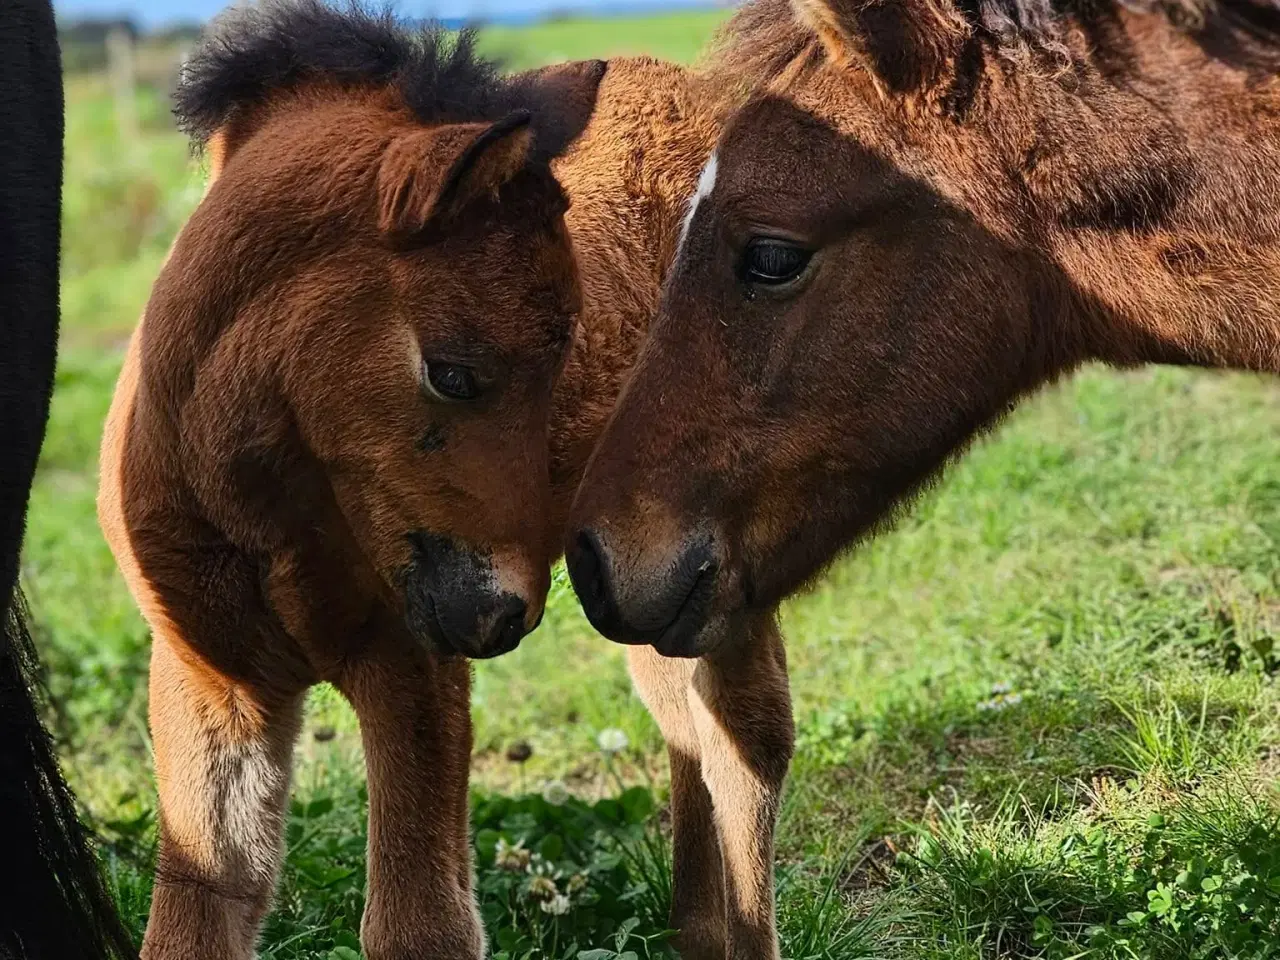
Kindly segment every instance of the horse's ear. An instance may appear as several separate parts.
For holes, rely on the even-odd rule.
[[[548,161],[562,154],[584,131],[595,109],[600,84],[607,70],[607,62],[602,60],[583,60],[556,64],[529,71],[512,77],[510,82],[521,102],[530,103],[535,116],[535,153],[539,159]]]
[[[208,163],[208,178],[206,190],[218,179],[230,158],[254,132],[254,122],[242,114],[233,116],[211,133],[201,146]]]
[[[413,236],[434,221],[448,220],[477,198],[494,194],[529,162],[532,144],[531,115],[526,111],[516,111],[494,123],[454,124],[405,134],[391,143],[382,159],[378,173],[379,219],[381,230],[395,237]]]
[[[790,0],[794,16],[819,38],[831,61],[840,65],[860,66],[868,70],[883,93],[904,94],[928,88],[955,71],[955,60],[972,30],[953,0]]]

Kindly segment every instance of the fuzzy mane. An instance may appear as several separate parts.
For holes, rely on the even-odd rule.
[[[500,77],[497,64],[478,55],[472,29],[452,34],[437,23],[413,23],[397,19],[390,9],[372,9],[355,0],[339,8],[318,0],[264,0],[259,3],[233,8],[215,19],[184,66],[174,98],[174,111],[180,127],[200,146],[241,111],[257,106],[279,93],[318,83],[344,88],[396,86],[409,110],[425,124],[492,121],[518,109],[538,110],[534,85]]]
[[[938,7],[947,3],[968,31],[970,45],[982,45],[1000,53],[1046,54],[1061,61],[1070,57],[1062,36],[1070,25],[1082,29],[1101,65],[1128,62],[1125,49],[1115,49],[1126,42],[1119,18],[1125,11],[1163,16],[1198,43],[1208,56],[1244,67],[1274,71],[1280,66],[1280,0],[925,0]],[[707,73],[726,84],[759,88],[785,75],[798,76],[825,58],[815,35],[796,19],[789,0],[747,0],[720,30],[703,65]],[[860,6],[889,5],[900,0],[844,0]],[[934,28],[942,31],[954,17],[938,16]]]

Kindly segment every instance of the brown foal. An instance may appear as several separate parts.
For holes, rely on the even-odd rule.
[[[361,941],[370,960],[480,958],[484,945],[471,887],[467,801],[470,657],[510,650],[541,616],[556,539],[550,527],[548,434],[553,382],[563,364],[581,302],[560,190],[549,163],[585,125],[604,64],[575,64],[500,81],[463,38],[399,26],[388,18],[302,0],[232,12],[185,65],[178,115],[211,155],[213,183],[172,248],[127,354],[104,437],[99,513],[106,536],[153,633],[149,712],[160,798],[160,844],[145,958],[249,958],[276,879],[293,749],[306,689],[329,680],[351,701],[362,727],[369,782],[369,887]]]

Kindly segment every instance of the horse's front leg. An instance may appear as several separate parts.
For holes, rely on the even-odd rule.
[[[159,841],[154,892],[141,956],[147,960],[250,960],[253,956],[259,926],[270,905],[282,852],[282,837],[293,746],[299,728],[303,691],[269,694],[224,677],[181,640],[160,632],[153,638],[149,711],[159,797]]]
[[[690,704],[700,746],[702,776],[713,803],[725,878],[728,933],[729,960],[767,960],[780,956],[776,929],[773,872],[775,827],[783,784],[793,752],[794,728],[783,644],[773,613],[751,619],[742,633],[729,637],[723,649],[699,659],[691,680]]]
[[[370,960],[480,960],[484,953],[484,937],[473,893],[469,835],[468,780],[471,739],[468,662],[460,658],[437,658],[415,650],[355,660],[345,667],[337,684],[352,704],[360,721],[366,758],[369,803],[368,888],[361,933],[364,956]]]
[[[671,927],[679,931],[674,943],[683,960],[724,960],[728,949],[723,870],[711,796],[704,783],[701,770],[701,749],[690,703],[690,688],[697,661],[662,657],[650,646],[628,647],[629,667],[636,689],[660,727],[666,741],[671,771],[671,811],[673,827],[673,899],[670,918]]]

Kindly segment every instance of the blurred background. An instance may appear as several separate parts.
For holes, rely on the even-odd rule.
[[[1273,959],[1280,933],[1280,419],[1280,388],[1274,378],[1167,369],[1120,372],[1092,368],[1031,400],[974,451],[888,535],[864,546],[782,614],[796,704],[798,747],[780,827],[779,891],[784,956],[796,960],[992,960],[1003,957],[1174,960]],[[219,0],[67,0],[59,5],[67,98],[61,351],[51,421],[33,498],[23,571],[52,695],[51,718],[69,775],[99,833],[118,898],[135,933],[146,921],[154,850],[154,790],[146,720],[147,634],[94,519],[98,442],[124,349],[172,239],[201,196],[205,172],[171,118],[168,99],[180,62]],[[487,923],[499,958],[661,956],[667,892],[664,746],[631,688],[619,648],[593,634],[559,572],[543,626],[512,655],[478,665],[473,690],[476,853]],[[351,713],[330,688],[313,695],[302,735],[281,890],[260,949],[262,958],[356,959],[362,898],[365,801],[359,735]],[[650,0],[452,0],[438,7],[401,3],[402,13],[482,20],[482,48],[514,69],[565,59],[639,53],[691,63],[729,12],[725,7]],[[530,848],[591,880],[568,914],[550,921],[496,859],[497,839]]]

